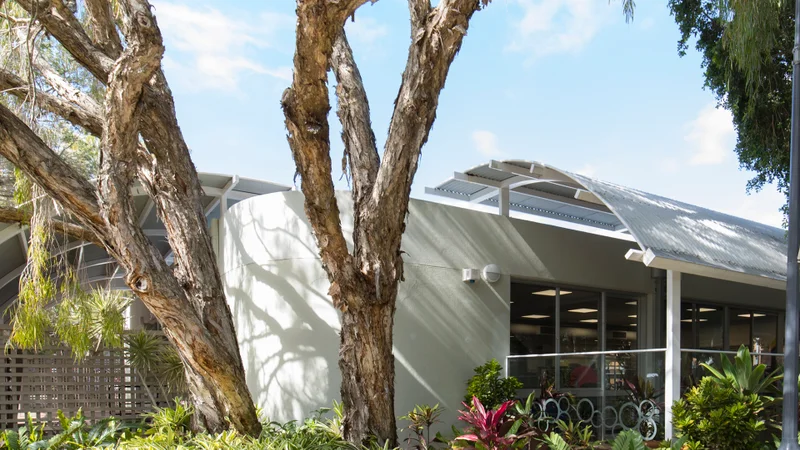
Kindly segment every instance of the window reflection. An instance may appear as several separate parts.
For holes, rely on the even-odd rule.
[[[607,295],[605,311],[606,317],[606,350],[628,350],[637,348],[637,330],[639,322],[639,302],[634,298],[619,297]]]
[[[595,351],[600,350],[599,340],[600,318],[599,314],[601,294],[597,292],[580,291],[561,289],[560,294],[560,353],[566,353]]]
[[[720,307],[721,306],[697,304],[695,308],[697,325],[697,348],[704,349],[723,350],[723,338],[725,319],[724,308]]]
[[[511,355],[556,353],[555,342],[555,289],[549,287],[514,283],[511,290]]]

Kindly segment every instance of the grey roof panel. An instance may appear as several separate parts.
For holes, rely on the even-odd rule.
[[[570,174],[606,203],[625,224],[643,250],[650,249],[656,256],[781,280],[785,280],[787,242],[785,230],[730,215],[614,184],[574,174]]]
[[[508,160],[486,164],[469,169],[463,173],[492,180],[496,189],[498,181],[511,188],[509,197],[511,210],[617,231],[626,229],[644,251],[650,252],[653,256],[743,275],[774,280],[770,285],[779,286],[785,279],[787,246],[785,230],[645,192],[571,173],[538,163],[520,160]],[[427,192],[438,193],[448,192],[448,197],[469,199],[470,195],[483,189],[481,184],[458,181],[451,179]],[[498,206],[497,196],[483,199],[482,205]],[[534,167],[540,173],[550,171],[547,177],[534,174]]]

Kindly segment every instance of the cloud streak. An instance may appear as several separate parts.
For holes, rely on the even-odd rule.
[[[514,22],[514,36],[508,50],[529,53],[532,59],[560,53],[575,53],[585,47],[611,18],[613,7],[602,1],[594,0],[514,0],[522,10],[521,18]]]
[[[486,157],[492,158],[504,155],[499,146],[498,138],[493,132],[485,130],[477,130],[472,133],[472,139],[476,149],[479,153]]]
[[[264,75],[284,80],[291,80],[291,69],[287,67],[269,67],[259,62],[253,54],[275,48],[276,32],[292,28],[293,20],[290,16],[271,13],[265,13],[251,20],[229,16],[216,9],[208,7],[196,8],[183,4],[160,1],[155,3],[157,20],[164,36],[169,55],[164,61],[166,69],[184,84],[195,89],[206,88],[222,90],[236,90],[242,75],[249,73]]]
[[[689,161],[689,165],[716,165],[725,161],[734,146],[735,133],[730,112],[721,108],[717,108],[714,104],[710,104],[701,110],[696,118],[687,124],[688,132],[684,137],[690,148],[691,154]]]

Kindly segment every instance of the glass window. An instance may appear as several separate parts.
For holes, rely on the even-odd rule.
[[[512,283],[511,290],[511,343],[510,350],[512,355],[537,354],[555,353],[555,321],[556,289],[550,287],[518,283]]]
[[[696,304],[697,343],[699,349],[704,349],[723,350],[723,338],[725,319],[724,308],[716,305],[710,305]]]
[[[681,348],[696,348],[695,335],[693,322],[694,314],[694,306],[692,303],[684,302],[681,305]]]
[[[728,350],[737,351],[742,344],[749,349],[751,349],[751,313],[746,310],[730,308],[729,348]]]
[[[606,317],[606,329],[605,333],[606,341],[606,350],[628,350],[637,348],[637,330],[639,322],[639,302],[634,298],[626,298],[607,295],[605,311]]]
[[[565,353],[595,351],[600,350],[599,340],[600,318],[599,313],[601,294],[597,292],[581,291],[569,289],[560,289],[560,352]]]

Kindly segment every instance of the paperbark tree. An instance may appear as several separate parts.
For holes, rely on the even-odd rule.
[[[341,394],[345,412],[344,431],[346,439],[358,443],[372,436],[392,444],[396,442],[394,403],[394,358],[392,352],[392,332],[398,284],[403,278],[403,262],[400,247],[405,224],[411,186],[421,150],[433,125],[439,98],[451,64],[461,45],[472,15],[491,0],[441,0],[435,8],[428,0],[408,0],[411,22],[411,43],[383,154],[380,159],[371,125],[367,97],[343,29],[344,24],[366,0],[329,1],[325,0],[298,0],[293,82],[282,98],[289,141],[305,197],[305,211],[317,240],[321,259],[331,285],[329,292],[335,305],[341,312],[341,340],[339,364],[342,375]],[[351,175],[355,228],[353,233],[354,249],[350,254],[342,231],[332,178],[328,118],[329,106],[327,76],[331,68],[337,79],[338,115],[342,124],[346,160]]]
[[[63,207],[68,217],[56,227],[67,233],[103,245],[126,271],[125,282],[162,323],[165,333],[184,361],[190,398],[194,404],[196,425],[215,432],[232,426],[240,432],[255,435],[261,429],[246,383],[231,314],[226,302],[201,203],[201,186],[176,119],[173,99],[160,65],[164,49],[160,32],[147,0],[118,0],[120,17],[114,17],[108,0],[84,0],[87,28],[76,15],[76,8],[62,0],[14,0],[28,15],[22,21],[43,29],[105,87],[105,99],[101,103],[70,84],[33,55],[31,59],[37,73],[48,86],[48,92],[36,92],[37,106],[100,138],[102,164],[95,186],[54,152],[25,122],[0,103],[0,153]],[[138,180],[155,203],[160,219],[165,223],[175,262],[171,268],[139,227],[130,188]],[[23,98],[36,89],[36,85],[4,68],[0,68],[0,90]],[[24,212],[0,207],[0,220],[27,221]],[[18,20],[11,16],[0,20]]]

